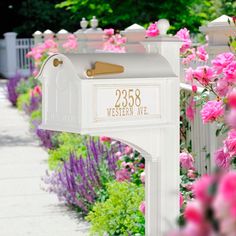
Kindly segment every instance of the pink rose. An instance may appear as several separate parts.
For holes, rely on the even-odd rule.
[[[43,43],[45,44],[43,44],[46,49],[57,49],[58,48],[58,44],[51,38],[49,39],[48,39]]]
[[[155,37],[159,35],[159,31],[157,27],[157,24],[155,23],[151,23],[146,31],[146,37]]]
[[[184,42],[180,50],[181,53],[185,53],[190,47],[192,43],[191,38],[190,40],[190,35],[189,30],[186,29],[188,28],[184,28],[180,30],[176,33],[176,36]]]
[[[181,167],[188,170],[189,169],[194,169],[193,162],[194,164],[194,159],[191,154],[185,152],[181,152],[179,158],[180,156],[180,163]]]
[[[188,178],[193,179],[195,179],[197,175],[196,174],[195,170],[193,170],[189,169],[187,174]]]
[[[219,193],[223,198],[223,199],[229,203],[231,209],[231,213],[233,217],[236,217],[236,213],[235,209],[236,205],[236,173],[235,171],[231,171],[224,176],[220,182],[219,187]]]
[[[116,171],[116,179],[118,182],[129,181],[130,179],[130,172],[126,169],[123,169]]]
[[[36,85],[32,91],[31,95],[34,96],[39,96],[37,95],[41,96],[42,95],[42,91],[40,86],[38,84],[37,87]]]
[[[111,138],[105,136],[101,136],[100,139],[101,142],[110,142],[111,140]]]
[[[186,109],[186,114],[187,118],[191,121],[193,121],[195,116],[196,110],[196,104],[193,98],[194,97],[191,97],[189,103],[189,104]]]
[[[208,101],[203,107],[200,113],[204,124],[209,123],[214,121],[218,118],[224,115],[224,109],[223,102],[221,101]]]
[[[114,35],[114,29],[112,28],[108,29],[104,29],[104,33],[108,36],[110,36]]]
[[[209,58],[204,46],[199,46],[198,48],[197,46],[197,50],[196,54],[199,59],[203,61],[207,61],[208,59]]]
[[[196,70],[193,71],[193,77],[197,79],[202,85],[207,85],[212,81],[215,76],[214,72],[211,67],[205,66],[199,66],[201,67],[197,67]]]
[[[141,182],[144,183],[145,183],[145,172],[142,172],[140,176]]]
[[[145,215],[145,201],[142,201],[139,207],[139,210],[143,213],[141,214]]]
[[[204,175],[194,183],[193,188],[193,192],[197,200],[204,204],[208,204],[212,201],[213,197],[209,190],[213,183],[213,179],[212,177],[208,175]]]
[[[193,82],[193,74],[194,70],[190,67],[189,68],[185,70],[185,81],[190,84],[194,83]]]
[[[233,89],[228,95],[227,97],[228,103],[231,108],[236,108],[236,89]]]
[[[214,154],[214,159],[217,166],[222,169],[228,170],[230,166],[230,163],[231,159],[228,153],[225,153],[223,148],[221,148],[217,150]]]
[[[231,82],[236,82],[236,61],[232,61],[231,63],[227,65],[227,67],[223,69],[223,72],[225,76],[225,78],[227,81],[233,83]]]
[[[140,163],[139,168],[141,169],[145,169],[145,164],[144,163]]]
[[[200,224],[204,222],[204,214],[203,209],[200,204],[199,202],[195,201],[191,202],[188,202],[188,203],[184,212],[184,216],[187,221],[192,222],[198,224]]]
[[[120,158],[122,155],[123,154],[119,151],[115,153],[115,157]]]
[[[229,52],[228,53],[224,53],[220,54],[214,59],[211,62],[213,66],[214,70],[216,70],[218,74],[222,73],[224,68],[226,68],[234,59],[234,54]]]
[[[188,55],[184,58],[183,57],[182,64],[186,65],[190,63],[192,61],[196,59],[195,48],[191,48],[193,49],[188,49],[187,52]]]
[[[231,109],[229,113],[228,113],[226,117],[226,121],[229,126],[234,129],[236,129],[236,109],[234,108],[232,109]]]
[[[228,82],[224,79],[219,79],[217,82],[216,91],[219,95],[220,96],[226,96],[227,92],[228,92],[229,88]]]
[[[78,48],[78,43],[76,37],[72,34],[70,35],[69,35],[66,42],[62,44],[62,46],[66,51],[77,50]]]
[[[133,150],[130,146],[126,146],[125,149],[125,154],[128,155],[132,153],[133,151]]]
[[[195,93],[197,92],[197,86],[196,85],[192,85],[192,92]]]
[[[228,132],[228,137],[225,139],[224,144],[224,148],[225,152],[229,153],[230,157],[234,157],[232,156],[236,155],[236,130],[232,130]]]

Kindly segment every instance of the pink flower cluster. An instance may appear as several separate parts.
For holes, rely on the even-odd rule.
[[[142,201],[139,207],[139,209],[144,216],[145,214],[145,208],[146,204],[145,206],[145,201]]]
[[[196,102],[195,102],[193,97],[190,97],[189,104],[186,109],[186,114],[187,118],[191,121],[193,121],[195,116],[196,110]]]
[[[235,236],[236,228],[236,171],[232,171],[225,174],[221,173],[212,175],[206,175],[202,177],[194,183],[193,188],[193,192],[195,199],[188,202],[185,209],[183,214],[186,222],[185,226],[179,230],[171,233],[170,236],[207,236],[220,235]],[[183,199],[180,199],[181,203],[183,202]]]
[[[38,84],[37,87],[36,85],[32,91],[31,89],[31,94],[30,92],[31,97],[40,96],[42,95],[42,91],[40,86]]]
[[[125,44],[127,40],[126,38],[121,36],[120,34],[114,34],[114,29],[105,29],[104,32],[105,32],[105,36],[104,37],[105,41],[103,46],[103,50],[108,52],[125,53],[126,49],[125,48]]]
[[[180,30],[176,33],[176,36],[183,41],[183,44],[180,50],[181,53],[184,53],[191,47],[192,43],[191,39],[190,38],[190,34],[188,29],[184,28]]]
[[[201,116],[204,124],[209,123],[210,123],[216,120],[220,117],[224,115],[224,108],[223,103],[222,101],[218,101],[214,100],[216,101],[208,101],[203,107],[201,111]]]
[[[46,40],[45,41],[43,44],[39,44],[32,48],[32,50],[27,53],[26,57],[32,57],[36,62],[41,60],[41,59],[45,53],[49,53],[52,52],[54,53],[58,51],[58,44],[54,41],[55,40],[51,38]]]
[[[204,46],[201,46],[197,47],[197,51],[195,48],[189,48],[183,52],[182,53],[183,61],[182,59],[182,64],[187,65],[192,61],[195,60],[197,60],[205,62],[207,61],[209,57],[207,52],[206,51]]]
[[[194,79],[198,81],[201,85],[205,86],[212,82],[215,77],[215,74],[212,68],[208,66],[200,66],[195,69],[195,70],[190,67],[186,71],[185,79],[187,83],[193,84]]]
[[[155,37],[159,35],[160,34],[159,30],[157,26],[157,23],[151,23],[146,31],[146,37]]]
[[[76,38],[75,35],[71,34],[70,34],[67,39],[67,41],[62,44],[62,47],[67,51],[73,51],[78,49],[78,43]]]
[[[180,164],[182,168],[187,170],[192,169],[194,169],[194,160],[193,156],[189,153],[185,152],[181,152],[179,157],[180,159]]]

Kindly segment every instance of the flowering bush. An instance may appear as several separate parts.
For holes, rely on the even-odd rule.
[[[200,236],[223,235],[231,236],[235,235],[236,227],[235,211],[236,183],[236,171],[232,171],[227,173],[218,172],[211,176],[206,175],[194,183],[193,187],[194,199],[188,202],[186,207],[184,211],[184,222],[185,227],[169,235],[175,235],[188,236],[193,235]]]
[[[104,32],[105,34],[104,39],[105,41],[103,45],[103,50],[109,52],[123,53],[127,50],[125,48],[126,38],[121,36],[120,34],[116,34],[114,33],[114,29],[105,29]]]
[[[216,122],[218,126],[216,135],[224,134],[228,133],[226,138],[223,142],[223,147],[216,151],[214,155],[215,162],[218,168],[215,174],[203,176],[196,181],[186,185],[181,184],[181,192],[188,194],[181,197],[181,204],[182,208],[181,213],[180,222],[183,227],[179,230],[170,234],[184,236],[193,235],[200,236],[223,235],[235,235],[235,202],[234,198],[235,190],[236,176],[235,171],[230,170],[235,167],[236,146],[235,117],[235,108],[236,100],[235,85],[236,79],[235,75],[236,67],[236,56],[231,52],[221,53],[209,63],[208,57],[202,48],[197,48],[198,53],[188,45],[182,48],[183,63],[187,65],[192,60],[200,60],[205,61],[208,65],[201,66],[194,69],[190,67],[186,71],[186,81],[192,85],[192,94],[189,99],[189,106],[191,106],[191,111],[189,117],[193,121],[192,115],[197,105],[201,107],[201,115],[203,123],[211,123]],[[181,154],[181,166],[188,170],[186,175],[182,175],[182,180],[192,177],[194,180],[197,176],[192,168],[192,162],[188,154]],[[185,29],[182,33],[178,34],[183,41],[187,41],[188,37]],[[201,85],[204,89],[201,94],[196,93],[196,86]],[[186,186],[189,191],[184,191]]]

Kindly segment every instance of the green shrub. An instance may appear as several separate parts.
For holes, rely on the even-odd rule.
[[[20,80],[20,81],[16,89],[16,92],[19,94],[23,94],[28,93],[30,89],[32,89],[37,85],[39,84],[39,81],[32,76],[30,77],[29,77],[26,79],[24,79]]]
[[[30,115],[30,119],[32,124],[32,121],[37,120],[37,121],[41,121],[42,116],[42,112],[41,109],[40,109],[33,111]]]
[[[17,108],[22,111],[24,108],[24,107],[29,105],[30,103],[30,95],[29,93],[25,93],[20,95],[19,96],[17,100]]]
[[[57,141],[59,145],[58,148],[57,148],[53,150],[49,150],[49,160],[48,158],[49,167],[52,171],[52,169],[57,169],[61,162],[62,162],[69,159],[70,153],[74,153],[78,156],[81,156],[86,157],[87,155],[87,148],[85,145],[86,141],[88,137],[76,134],[68,133],[60,133],[57,137]]]
[[[86,218],[86,220],[90,221],[92,225],[91,230],[91,235],[104,235],[105,232],[111,236],[116,236],[143,235],[145,234],[145,220],[143,214],[139,211],[139,207],[141,203],[144,199],[144,186],[138,186],[132,183],[124,182],[113,182],[108,184],[107,190],[109,198],[104,202],[98,202],[94,205],[93,209]]]

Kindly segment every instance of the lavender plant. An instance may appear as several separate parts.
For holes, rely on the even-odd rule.
[[[71,153],[68,160],[64,161],[60,168],[49,173],[47,172],[46,176],[43,179],[46,185],[46,190],[50,192],[56,193],[60,201],[62,201],[69,205],[75,206],[85,215],[87,214],[97,200],[104,201],[107,197],[106,188],[106,184],[115,178],[115,173],[117,169],[117,164],[116,166],[117,158],[114,154],[114,149],[120,148],[114,145],[109,149],[96,138],[89,138],[85,144],[87,148],[87,157],[78,157],[75,153]]]
[[[16,106],[18,95],[17,91],[16,90],[17,87],[19,83],[22,78],[22,77],[18,72],[15,76],[9,79],[7,84],[8,98],[10,102],[11,102],[13,106]]]

